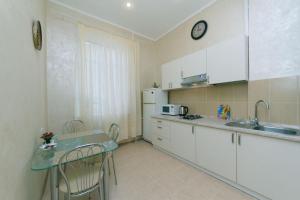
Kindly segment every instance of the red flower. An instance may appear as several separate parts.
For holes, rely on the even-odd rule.
[[[45,140],[50,139],[54,136],[53,132],[44,132],[46,133],[42,134],[41,138]]]

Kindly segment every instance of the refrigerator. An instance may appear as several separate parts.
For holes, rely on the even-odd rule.
[[[158,88],[152,88],[150,89],[145,89],[143,92],[143,139],[147,141],[152,143],[153,139],[152,123],[152,119],[151,116],[156,114],[160,114],[162,106],[163,105],[168,103],[168,93]]]

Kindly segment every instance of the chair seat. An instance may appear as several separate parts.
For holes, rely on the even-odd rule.
[[[100,180],[99,177],[99,171],[100,163],[94,163],[99,167],[94,167],[94,171],[85,171],[79,168],[75,168],[71,170],[66,169],[66,173],[69,181],[71,193],[75,194],[95,187],[99,184],[99,181],[103,180],[104,173],[105,172],[101,171]],[[67,185],[64,179],[61,176],[59,183],[59,190],[64,193],[68,193]],[[85,183],[86,185],[82,187]]]

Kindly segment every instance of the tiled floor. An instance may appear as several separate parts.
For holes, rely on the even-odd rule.
[[[111,200],[247,200],[254,199],[247,195],[212,177],[172,157],[155,149],[149,144],[143,141],[122,145],[116,152],[115,157],[117,169],[118,180],[118,184],[116,187],[113,183],[113,176],[111,176],[111,186],[110,190]]]

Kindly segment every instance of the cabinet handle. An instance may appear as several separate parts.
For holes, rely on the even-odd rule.
[[[184,74],[183,73],[185,72],[181,71],[181,77],[182,79]]]
[[[162,123],[162,121],[157,121],[158,123]]]
[[[238,144],[241,145],[241,136],[242,135],[238,134]]]
[[[194,126],[192,126],[192,134],[194,134]]]
[[[173,88],[172,85],[172,83],[169,84],[171,84],[171,88]]]
[[[158,126],[157,127],[157,128],[162,129],[162,127]]]
[[[162,138],[156,138],[160,141],[162,141]]]
[[[232,133],[231,140],[232,140],[232,144],[234,144],[234,135],[236,134]]]

